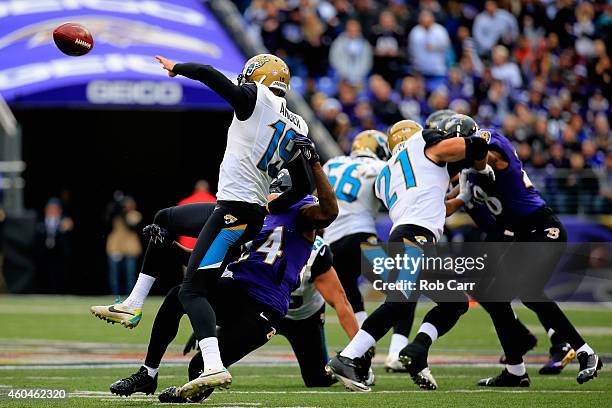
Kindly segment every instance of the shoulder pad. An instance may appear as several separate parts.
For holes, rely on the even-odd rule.
[[[436,129],[424,129],[422,132],[423,139],[425,140],[426,147],[429,147],[434,145],[440,142],[445,139],[445,136],[440,130]]]

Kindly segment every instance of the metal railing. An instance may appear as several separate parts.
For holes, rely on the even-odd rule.
[[[21,130],[15,117],[3,98],[0,94],[0,190],[2,190],[2,201],[0,205],[8,214],[19,215],[23,212],[23,191],[25,184],[22,174],[26,166],[22,159],[22,147]]]

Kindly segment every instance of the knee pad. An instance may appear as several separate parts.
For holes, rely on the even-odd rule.
[[[170,210],[169,208],[165,208],[160,210],[155,214],[154,219],[154,223],[160,226],[165,227],[169,224],[169,216]]]

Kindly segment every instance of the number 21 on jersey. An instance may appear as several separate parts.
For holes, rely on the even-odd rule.
[[[397,200],[397,196],[396,192],[391,192],[390,190],[392,170],[394,173],[396,167],[399,167],[403,177],[406,190],[416,186],[416,180],[407,150],[403,149],[392,164],[387,164],[382,170],[377,179],[377,188],[384,198],[386,207],[389,209],[394,205]]]

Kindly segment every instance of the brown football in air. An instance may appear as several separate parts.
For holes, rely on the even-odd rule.
[[[71,56],[81,56],[87,54],[93,48],[94,42],[93,38],[89,30],[79,24],[70,22],[61,25],[53,31],[53,38],[56,45],[64,54]]]

